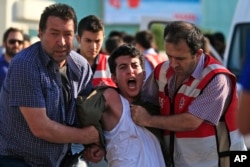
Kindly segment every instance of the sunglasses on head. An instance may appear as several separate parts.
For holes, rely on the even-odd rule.
[[[19,45],[23,44],[23,41],[21,40],[11,39],[7,42],[10,44],[15,44],[17,41]]]

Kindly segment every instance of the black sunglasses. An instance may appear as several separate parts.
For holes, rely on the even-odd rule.
[[[17,41],[19,45],[23,44],[23,41],[21,40],[11,39],[7,42],[10,44],[15,44]]]

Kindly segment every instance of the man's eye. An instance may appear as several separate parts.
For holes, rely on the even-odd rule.
[[[125,65],[119,65],[118,68],[123,70],[127,68],[127,66]]]
[[[70,33],[69,34],[65,34],[65,36],[69,36],[68,37],[73,35]]]
[[[136,64],[132,66],[134,69],[140,68],[138,67],[140,66]]]
[[[87,39],[86,39],[84,40],[86,43],[90,43],[92,41]]]
[[[57,36],[59,34],[54,32],[50,34],[54,35],[52,36]]]

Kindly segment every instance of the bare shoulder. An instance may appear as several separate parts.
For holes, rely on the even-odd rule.
[[[115,88],[109,87],[105,89],[107,90],[103,91],[107,94],[111,94],[109,93],[114,94],[116,94],[114,93],[118,94],[118,90]]]
[[[110,130],[114,128],[119,121],[122,113],[122,105],[120,97],[118,91],[112,88],[107,88],[103,93],[104,99],[105,97],[106,105],[106,109],[104,113],[102,115],[102,124],[104,129],[106,130]]]
[[[112,104],[112,101],[119,99],[120,99],[119,96],[119,94],[117,90],[112,88],[108,88],[103,92],[103,96],[105,97],[107,103],[111,102]]]

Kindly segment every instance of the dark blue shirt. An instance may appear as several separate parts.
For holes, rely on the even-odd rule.
[[[244,90],[250,92],[250,37],[249,35],[247,42],[246,47],[247,45],[246,50],[246,56],[243,66],[239,80],[239,82],[241,85],[243,89]]]
[[[240,79],[239,81],[243,89],[244,90],[250,92],[250,58],[248,58],[246,62],[245,63],[245,64],[241,73]]]
[[[4,58],[4,55],[1,55],[0,58],[0,89],[1,89],[3,82],[6,76],[8,70],[9,64]]]
[[[69,78],[71,86],[71,100],[68,105],[68,111],[64,112],[64,103],[61,97],[62,93],[61,88],[62,83],[56,78],[60,75],[54,62],[43,50],[40,41],[27,49],[23,50],[14,57],[9,67],[7,76],[0,93],[0,155],[10,155],[20,157],[33,166],[56,167],[68,148],[68,144],[51,143],[36,137],[32,134],[26,122],[19,109],[19,106],[41,108],[46,108],[47,116],[52,120],[75,127],[76,121],[75,104],[77,95],[88,95],[92,90],[91,78],[92,74],[91,67],[83,57],[72,50],[67,58],[67,62],[69,73]]]

